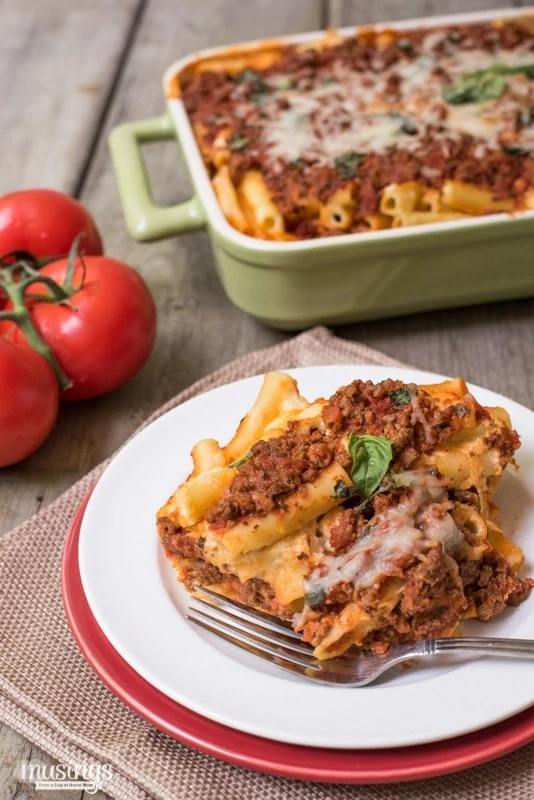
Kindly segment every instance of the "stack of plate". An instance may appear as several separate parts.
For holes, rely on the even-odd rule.
[[[161,549],[155,531],[155,513],[190,471],[190,450],[194,443],[205,436],[227,441],[256,397],[262,377],[255,377],[224,386],[197,397],[167,413],[131,441],[113,461],[79,511],[71,529],[64,556],[63,593],[68,621],[83,654],[103,682],[140,716],[176,739],[234,764],[292,778],[349,783],[374,783],[418,779],[452,772],[490,760],[534,739],[534,686],[531,663],[511,660],[442,660],[388,675],[372,686],[358,689],[319,686],[290,675],[193,628],[185,619],[187,599]],[[534,456],[534,413],[488,390],[474,387],[475,397],[485,405],[506,407],[523,443],[518,455],[519,473],[506,473],[497,494],[504,531],[511,532],[526,554],[525,574],[532,574],[534,558]],[[292,369],[305,397],[327,396],[356,377],[378,381],[390,377],[416,383],[435,382],[442,377],[414,371],[361,365]],[[534,599],[533,595],[518,608],[507,611],[490,625],[470,624],[469,634],[534,639]]]

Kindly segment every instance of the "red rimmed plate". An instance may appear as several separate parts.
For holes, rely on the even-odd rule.
[[[62,574],[62,590],[66,616],[75,639],[88,663],[108,688],[139,716],[170,736],[205,753],[236,765],[284,777],[323,782],[365,784],[407,781],[444,775],[484,763],[514,750],[534,740],[534,707],[502,722],[471,734],[425,745],[392,749],[356,750],[335,750],[294,745],[277,742],[240,732],[207,719],[175,702],[156,689],[129,666],[110,644],[95,621],[84,594],[78,564],[78,545],[81,523],[89,494],[80,506],[72,525],[64,552]]]

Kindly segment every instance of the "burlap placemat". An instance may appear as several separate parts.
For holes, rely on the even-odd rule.
[[[454,775],[425,781],[383,786],[340,786],[299,782],[264,775],[226,764],[178,743],[134,715],[105,687],[86,664],[72,638],[64,616],[60,591],[61,552],[73,517],[84,496],[106,466],[105,461],[48,507],[0,540],[0,719],[67,765],[111,765],[112,775],[101,787],[114,797],[135,800],[150,798],[196,800],[281,800],[290,796],[302,800],[412,800],[419,797],[434,800],[534,800],[534,744],[487,765]],[[315,329],[274,347],[245,356],[196,383],[155,412],[145,425],[171,408],[204,391],[236,379],[274,369],[332,363],[368,363],[399,367],[396,361],[365,346],[337,339],[324,329]]]

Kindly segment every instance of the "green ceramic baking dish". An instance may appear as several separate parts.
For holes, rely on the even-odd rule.
[[[534,295],[534,272],[531,248],[534,243],[534,211],[494,215],[416,227],[293,242],[263,241],[240,233],[227,222],[216,199],[182,101],[171,92],[179,74],[198,59],[227,51],[227,47],[203,51],[177,62],[166,71],[163,81],[168,110],[160,117],[123,124],[112,131],[109,142],[128,230],[134,239],[147,242],[197,230],[208,230],[217,270],[228,296],[238,308],[276,328],[300,329],[320,323],[333,324]],[[152,198],[139,147],[145,143],[178,138],[196,193],[191,200],[173,207],[157,207]],[[534,13],[534,9],[512,9],[390,23],[379,26],[399,29],[509,17]],[[300,43],[320,38],[321,31],[280,39],[288,43]],[[232,47],[232,51],[257,47],[257,42]],[[354,33],[354,27],[340,33]]]

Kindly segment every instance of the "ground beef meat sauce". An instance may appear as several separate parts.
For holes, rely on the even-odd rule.
[[[329,528],[328,543],[330,552],[338,554],[349,548],[361,533],[366,523],[365,518],[354,508],[347,508],[336,514],[334,522]]]
[[[202,586],[216,586],[218,591],[246,605],[251,605],[282,617],[289,619],[292,613],[291,609],[286,609],[276,602],[273,589],[264,581],[258,578],[252,578],[242,583],[236,576],[222,572],[215,566],[204,560],[203,547],[203,539],[196,540],[186,535],[188,531],[178,527],[169,518],[163,517],[158,520],[158,532],[166,555],[178,570],[181,580],[190,592]]]
[[[362,645],[383,653],[393,643],[453,634],[468,609],[473,608],[478,619],[490,620],[508,605],[516,605],[523,601],[534,583],[519,578],[505,559],[486,543],[487,550],[476,561],[467,557],[462,547],[452,547],[454,559],[447,552],[443,543],[436,540],[420,551],[402,553],[394,563],[388,562],[388,574],[378,574],[371,587],[362,589],[342,578],[329,584],[322,594],[322,603],[315,600],[312,610],[307,609],[300,628],[306,640],[317,646],[335,623],[345,604],[355,600],[373,619],[373,630],[366,637]],[[338,390],[323,408],[323,419],[329,432],[337,438],[353,433],[387,437],[393,444],[392,472],[408,469],[419,456],[430,450],[438,443],[443,444],[473,416],[478,421],[490,417],[469,394],[464,402],[439,407],[421,388],[391,380],[376,384],[357,380]],[[347,555],[347,564],[357,551],[358,542],[363,542],[372,535],[389,510],[400,508],[413,493],[409,487],[387,489],[387,479],[367,507],[338,509],[328,531],[327,552],[337,556]],[[432,502],[413,524],[424,527],[425,514],[446,522],[458,501],[479,509],[478,493],[472,490],[444,492],[443,502]],[[502,467],[511,461],[519,443],[516,432],[505,429],[498,435],[494,432],[484,442],[499,452]],[[402,581],[401,600],[388,611],[383,611],[383,591],[395,578]],[[471,531],[459,524],[456,536],[474,545],[480,544]],[[383,525],[377,536],[388,535],[388,527]],[[439,485],[440,476],[436,473],[429,478]],[[374,552],[381,556],[379,546]]]
[[[460,520],[455,524],[454,511],[458,503],[479,511],[481,501],[475,489],[449,490],[435,468],[413,466],[437,445],[447,443],[459,428],[490,420],[486,411],[467,393],[460,401],[438,403],[421,387],[390,379],[379,383],[357,380],[335,392],[323,406],[321,419],[304,432],[293,422],[281,436],[256,443],[247,457],[235,469],[235,476],[218,503],[203,518],[224,539],[225,530],[236,522],[285,509],[287,498],[304,484],[312,482],[333,462],[338,461],[350,475],[353,461],[346,448],[349,435],[385,437],[391,442],[393,457],[377,491],[365,502],[356,491],[319,520],[313,552],[322,554],[313,569],[320,571],[312,583],[313,602],[305,606],[300,626],[305,640],[318,645],[347,605],[355,600],[373,619],[373,629],[362,644],[381,653],[392,643],[452,634],[468,609],[482,620],[492,619],[508,605],[518,605],[528,593],[533,582],[517,576],[506,560]],[[159,532],[168,556],[182,556],[182,580],[191,589],[199,585],[218,585],[219,590],[240,601],[290,619],[295,609],[280,606],[270,585],[256,578],[241,583],[235,575],[223,573],[203,559],[203,539],[193,540],[166,518],[159,520]],[[520,441],[514,431],[501,427],[491,431],[483,442],[497,451],[502,468],[511,461]],[[383,592],[392,581],[402,584],[401,599],[391,608],[384,607]],[[394,538],[407,536],[414,545],[398,549]],[[467,545],[481,554],[475,559],[468,554]],[[353,560],[357,567],[355,574],[345,567]]]
[[[489,550],[476,562],[465,560],[460,565],[460,574],[467,599],[473,602],[479,619],[489,621],[503,611],[507,605],[516,606],[526,598],[533,584],[531,580],[523,580],[514,572],[505,558],[494,550]]]
[[[288,433],[279,437],[259,442],[252,447],[251,455],[236,471],[236,475],[220,502],[213,506],[207,514],[205,519],[215,527],[224,527],[233,521],[251,516],[261,516],[277,508],[284,509],[284,498],[304,483],[312,482],[322,470],[330,464],[333,458],[336,441],[317,430],[307,434],[298,433],[291,426]]]
[[[202,543],[187,536],[187,531],[177,526],[168,517],[158,518],[158,532],[166,553],[171,559],[173,555],[179,555],[188,558],[202,558]]]
[[[408,466],[406,458],[413,460],[419,453],[431,448],[438,441],[444,441],[452,433],[454,416],[451,411],[448,422],[445,414],[413,385],[408,386],[399,381],[388,380],[381,383],[355,381],[334,394],[323,409],[323,419],[328,431],[313,430],[308,433],[299,433],[291,423],[287,434],[259,442],[252,447],[251,454],[236,470],[236,476],[219,502],[210,509],[205,518],[214,527],[224,527],[239,519],[264,515],[278,508],[284,509],[284,498],[303,484],[311,482],[335,459],[348,469],[351,462],[345,447],[340,447],[340,440],[348,432],[363,432],[377,436],[384,436],[392,441],[395,455],[403,458],[402,466]],[[420,422],[414,419],[413,406],[417,399],[418,408],[436,435],[429,441]]]
[[[407,468],[418,455],[431,449],[438,443],[445,443],[459,426],[460,419],[452,406],[442,409],[435,404],[428,395],[412,384],[406,385],[399,381],[389,380],[377,384],[356,380],[348,386],[340,388],[332,397],[323,410],[323,418],[332,435],[341,436],[348,433],[364,433],[385,437],[392,442],[394,459],[398,459],[403,467]]]
[[[334,46],[318,49],[281,48],[280,58],[268,69],[246,69],[236,74],[204,70],[183,80],[182,95],[200,141],[211,149],[221,132],[231,151],[229,166],[231,177],[238,184],[246,169],[260,169],[273,198],[284,216],[286,233],[303,239],[368,229],[368,216],[378,213],[382,189],[392,183],[415,181],[429,188],[440,188],[446,179],[464,181],[490,190],[495,198],[521,198],[534,179],[534,73],[534,36],[518,22],[508,21],[499,26],[485,23],[401,32],[394,41],[382,42],[367,30]],[[343,187],[348,187],[357,207],[349,227],[338,230],[322,225],[317,214],[317,201],[323,203]],[[488,97],[447,98],[446,90],[464,77],[490,70],[496,64],[507,69]]]
[[[443,549],[440,545],[431,549],[425,559],[410,568],[406,572],[401,602],[386,615],[382,615],[380,628],[368,634],[363,644],[379,653],[385,652],[390,644],[437,637],[453,633],[467,607],[467,603],[462,584],[457,572],[444,554]],[[379,595],[375,591],[375,596],[363,601],[369,611],[375,613]]]

